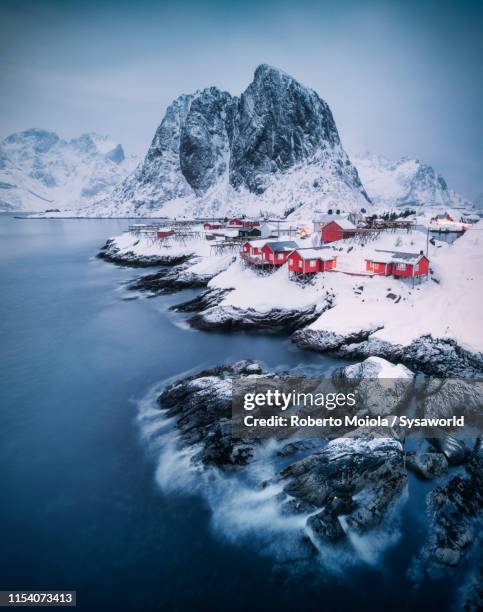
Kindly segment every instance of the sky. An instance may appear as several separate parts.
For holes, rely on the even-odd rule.
[[[238,96],[248,86],[259,63],[275,65],[318,92],[331,108],[348,155],[369,151],[392,158],[415,157],[433,165],[454,189],[473,199],[483,191],[483,1],[407,0],[403,2],[371,0],[184,1],[135,1],[0,0],[0,137],[32,127],[51,129],[67,139],[92,130],[121,142],[128,154],[144,155],[169,103],[178,96],[212,85]]]

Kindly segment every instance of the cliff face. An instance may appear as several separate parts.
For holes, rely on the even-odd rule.
[[[227,201],[242,190],[259,197],[275,183],[290,173],[293,182],[293,172],[308,169],[310,188],[322,186],[327,191],[328,182],[341,183],[345,189],[354,192],[359,203],[368,199],[357,172],[342,147],[336,125],[329,107],[315,92],[303,86],[287,74],[266,65],[261,65],[256,69],[253,81],[239,99],[214,87],[210,87],[194,94],[181,96],[169,106],[142,164],[115,192],[115,197],[120,203],[132,202],[136,207],[157,208],[171,200],[186,197],[203,198],[212,190],[211,202],[217,209],[226,208]],[[312,180],[318,171],[321,181]]]

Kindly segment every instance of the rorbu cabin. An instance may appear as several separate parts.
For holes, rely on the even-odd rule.
[[[357,228],[353,223],[346,219],[340,219],[336,220],[333,220],[322,226],[320,231],[321,233],[321,242],[328,243],[351,237],[357,232]]]
[[[221,229],[225,226],[224,225],[220,223],[208,222],[204,224],[203,227],[206,230],[212,230]]]
[[[228,225],[234,227],[243,227],[243,222],[241,219],[237,218],[233,218],[228,221]]]
[[[245,254],[245,256],[262,258],[262,247],[266,244],[266,240],[254,240],[250,241],[246,241],[243,245],[242,255]]]
[[[418,253],[413,253],[379,250],[374,253],[370,258],[366,259],[366,271],[375,274],[384,276],[407,277],[412,278],[429,274],[429,260],[422,252]]]
[[[289,271],[298,274],[312,274],[331,270],[335,270],[337,257],[323,248],[301,248],[294,251],[289,255],[288,262]]]
[[[174,234],[174,233],[173,229],[169,228],[158,228],[156,231],[156,236],[159,240],[160,239],[166,238]]]
[[[278,266],[285,264],[288,258],[289,254],[299,247],[295,241],[276,241],[274,242],[266,242],[261,250],[262,252],[263,259],[271,265]]]

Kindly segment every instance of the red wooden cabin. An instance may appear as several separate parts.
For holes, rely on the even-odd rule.
[[[267,242],[262,248],[263,259],[274,266],[284,265],[288,258],[289,254],[299,247],[294,241],[277,241],[275,242]]]
[[[205,223],[203,226],[204,229],[207,230],[222,229],[224,226],[222,224],[218,223]]]
[[[243,250],[242,252],[253,257],[262,257],[262,248],[266,242],[265,240],[256,240],[252,241],[248,241],[243,244]]]
[[[231,219],[228,221],[228,225],[231,226],[241,227],[243,226],[243,222],[242,220],[238,218],[233,218],[235,219]]]
[[[415,277],[429,274],[429,260],[421,251],[420,254],[389,251],[382,251],[376,251],[372,257],[366,260],[366,271],[379,275],[401,277]]]
[[[341,219],[336,221],[334,220],[322,226],[321,231],[321,241],[326,243],[328,242],[332,242],[350,237],[355,234],[357,227],[349,221],[345,219]]]
[[[288,261],[288,267],[291,272],[302,274],[312,274],[335,269],[336,265],[336,256],[327,252],[323,252],[323,249],[309,248],[305,249],[298,249],[289,254]]]
[[[157,239],[158,238],[165,238],[173,234],[174,234],[174,230],[173,230],[169,228],[159,228],[156,232]]]

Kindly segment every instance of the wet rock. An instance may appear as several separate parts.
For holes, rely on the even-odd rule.
[[[232,376],[249,375],[254,362],[242,361],[229,365],[218,366],[168,385],[158,399],[159,406],[166,410],[167,416],[176,418],[176,426],[185,444],[189,446],[200,445],[200,450],[194,460],[207,465],[214,465],[224,467],[244,465],[250,461],[253,451],[253,446],[231,436]]]
[[[444,454],[440,453],[423,453],[409,452],[405,454],[406,462],[406,466],[413,471],[419,476],[428,480],[431,480],[437,478],[447,472],[448,468],[448,462]]]
[[[389,439],[344,439],[338,438],[330,442],[324,449],[316,451],[309,456],[286,467],[280,474],[280,478],[284,485],[285,492],[294,497],[321,508],[325,508],[324,521],[329,521],[327,529],[332,525],[334,537],[338,530],[333,520],[326,519],[326,515],[347,514],[347,524],[352,528],[363,531],[380,523],[388,509],[401,493],[406,483],[406,474],[401,446],[397,441]],[[359,506],[355,501],[356,496],[362,496],[365,502]],[[324,534],[324,526],[320,524],[319,528]]]
[[[313,515],[307,520],[307,524],[317,538],[322,541],[332,542],[333,543],[341,540],[346,536],[337,517],[326,510],[323,510],[315,515]]]
[[[429,533],[427,541],[424,545],[420,556],[425,566],[431,571],[432,564],[447,566],[459,565],[473,543],[478,541],[479,530],[483,508],[483,456],[477,447],[471,454],[463,472],[454,475],[445,483],[435,488],[429,493],[427,501],[427,509],[429,521]]]
[[[320,446],[320,442],[315,440],[307,439],[309,440],[300,440],[286,444],[276,452],[281,457],[288,457]]]
[[[450,435],[445,435],[444,437],[432,439],[431,441],[432,445],[444,455],[450,464],[457,465],[464,463],[467,459],[470,451],[464,442]]]

